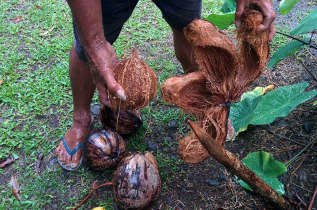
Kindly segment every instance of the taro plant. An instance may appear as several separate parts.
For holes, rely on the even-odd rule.
[[[232,124],[237,134],[242,131],[246,130],[249,124],[258,125],[262,125],[271,123],[278,117],[285,117],[294,109],[300,104],[306,101],[311,99],[317,95],[317,90],[305,91],[309,84],[306,82],[288,86],[280,87],[266,94],[263,94],[266,90],[272,87],[264,88],[256,88],[255,90],[243,94],[240,102],[232,105],[230,111],[229,117],[232,121]]]

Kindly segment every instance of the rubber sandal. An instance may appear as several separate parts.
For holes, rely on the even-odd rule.
[[[77,151],[83,147],[83,142],[82,142],[76,146],[73,150],[70,149],[65,139],[65,133],[62,140],[63,145],[67,152],[71,157],[72,159],[72,157]],[[83,163],[83,156],[82,156],[78,165],[76,168],[72,168],[67,166],[63,164],[62,163],[59,159],[58,157],[57,160],[59,164],[62,169],[69,172],[73,172],[78,170],[82,167]]]

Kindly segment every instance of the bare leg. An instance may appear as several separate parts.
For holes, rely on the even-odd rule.
[[[83,142],[85,136],[89,130],[91,124],[93,119],[90,113],[90,104],[96,87],[93,82],[90,72],[90,68],[88,62],[82,61],[78,56],[73,45],[70,52],[69,63],[69,71],[72,89],[74,110],[73,115],[73,122],[71,128],[67,131],[65,135],[65,140],[72,151],[79,143]],[[57,148],[56,152],[59,158],[60,162],[68,167],[75,168],[77,167],[79,163],[82,156],[82,150],[80,149],[74,154],[72,158],[67,152],[62,142],[62,140]]]
[[[173,30],[174,46],[175,54],[177,58],[180,62],[182,66],[184,71],[186,74],[192,72],[197,71],[198,69],[198,67],[195,61],[195,60],[192,49],[189,43],[186,39],[183,32],[175,29],[171,29]]]

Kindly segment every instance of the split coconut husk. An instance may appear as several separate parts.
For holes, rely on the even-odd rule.
[[[184,30],[185,37],[191,44],[199,71],[194,74],[188,74],[182,77],[172,77],[165,81],[162,88],[163,93],[163,97],[167,102],[175,104],[186,112],[194,114],[198,117],[198,122],[207,132],[216,141],[223,145],[227,137],[228,117],[231,104],[238,101],[245,90],[262,72],[266,64],[269,53],[268,31],[260,32],[256,32],[256,28],[263,22],[263,17],[260,12],[253,10],[248,10],[243,15],[243,24],[237,35],[238,42],[236,47],[232,42],[225,34],[220,31],[210,22],[203,20],[193,20]],[[184,160],[189,163],[199,163],[203,158],[198,159],[193,157],[202,156],[198,140],[194,135],[190,134],[185,140],[181,140],[179,147],[182,149],[180,153]],[[193,149],[191,145],[196,145],[197,149]],[[198,151],[195,156],[193,151]],[[193,160],[189,160],[191,155]]]
[[[124,101],[112,94],[108,93],[111,104],[113,108],[117,108],[121,107],[130,110],[134,110],[142,108],[149,105],[150,101],[154,99],[156,95],[157,85],[156,79],[156,75],[152,69],[145,62],[141,60],[134,49],[131,56],[127,59],[121,61],[115,66],[114,70],[114,76],[117,81],[122,87],[127,98]]]

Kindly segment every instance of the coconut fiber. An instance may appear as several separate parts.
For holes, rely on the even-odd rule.
[[[156,75],[152,69],[143,61],[139,57],[134,49],[130,58],[121,61],[115,66],[114,70],[114,76],[117,81],[123,88],[127,99],[123,101],[117,97],[109,93],[109,99],[113,108],[117,108],[121,107],[130,110],[134,110],[142,108],[148,105],[150,102],[156,95],[157,86],[156,79]]]
[[[213,139],[223,145],[226,139],[229,110],[231,104],[239,101],[240,97],[245,90],[262,72],[266,64],[269,52],[268,31],[260,32],[256,32],[257,26],[263,22],[263,17],[260,12],[253,10],[248,10],[243,15],[243,20],[242,27],[237,32],[237,45],[235,46],[229,38],[215,27],[212,23],[204,20],[193,20],[184,30],[185,37],[190,43],[194,52],[194,55],[199,68],[199,72],[190,73],[182,77],[172,77],[165,81],[162,88],[163,97],[167,102],[175,104],[185,111],[193,114],[197,116],[198,122],[208,133]],[[192,163],[199,163],[210,156],[200,143],[195,135],[191,134],[180,142],[179,151],[185,162]]]

